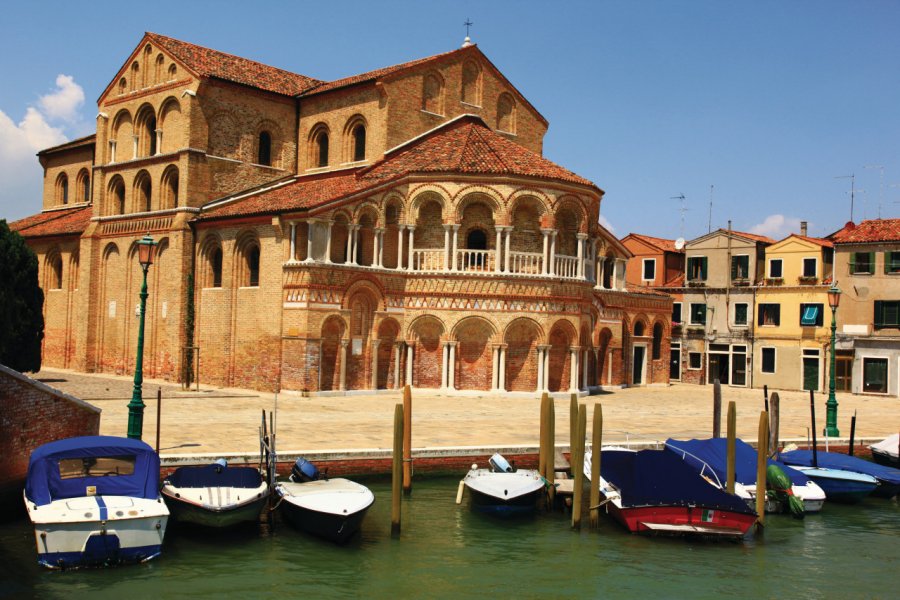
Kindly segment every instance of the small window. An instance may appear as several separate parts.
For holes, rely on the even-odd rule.
[[[747,255],[732,256],[731,273],[732,281],[740,281],[748,279],[749,275],[749,256]]]
[[[58,176],[57,183],[57,204],[64,205],[68,203],[68,179],[67,174],[63,173]]]
[[[850,267],[850,274],[874,274],[874,252],[856,252],[851,254]]]
[[[62,284],[63,268],[62,259],[59,254],[54,253],[51,257],[48,265],[50,269],[49,280],[49,289],[58,290],[62,289]]]
[[[820,303],[816,304],[806,304],[800,303],[800,326],[808,326],[823,327],[823,319],[824,305]]]
[[[706,323],[707,305],[703,303],[692,303],[690,307],[691,308],[690,315],[690,323],[693,325],[705,325]]]
[[[764,373],[774,374],[776,371],[776,355],[775,348],[761,348],[762,361],[761,372]]]
[[[655,281],[656,276],[655,269],[656,259],[643,259],[643,266],[642,281]]]
[[[817,258],[803,258],[803,272],[802,276],[805,278],[817,278]]]
[[[222,260],[223,256],[221,248],[217,247],[211,251],[210,255],[211,287],[218,288],[222,288]]]
[[[708,261],[707,257],[689,257],[687,260],[687,277],[689,281],[705,281],[707,278],[707,269]]]
[[[763,326],[780,326],[780,304],[769,303],[759,304],[758,317],[758,325]]]
[[[644,337],[645,327],[643,321],[637,321],[634,326],[634,337]]]
[[[661,345],[663,333],[663,328],[661,323],[656,323],[653,328],[652,351],[652,360],[658,360],[661,356]]]
[[[510,94],[504,93],[498,98],[497,115],[497,129],[509,133],[515,133],[515,102]]]
[[[424,78],[423,85],[423,97],[422,110],[436,114],[443,114],[442,109],[443,84],[438,75],[431,73]]]
[[[258,246],[255,245],[247,250],[247,285],[250,287],[259,287],[260,251]]]
[[[696,352],[688,352],[688,369],[693,370],[698,370],[702,368],[702,353]]]
[[[169,80],[172,80],[176,78],[177,72],[177,66],[173,63],[169,66],[168,71],[168,76]]]
[[[366,157],[366,129],[364,125],[360,124],[354,127],[352,132],[353,152],[353,161],[363,161]]]
[[[884,253],[884,269],[886,274],[896,274],[900,273],[900,251],[890,251]]]
[[[317,167],[324,167],[328,166],[329,160],[329,141],[327,132],[323,131],[316,136]]]
[[[888,301],[876,301],[874,303],[874,328],[877,330],[891,328],[900,328],[900,300]]]
[[[748,303],[735,303],[734,324],[736,326],[748,326]]]
[[[887,394],[888,390],[888,358],[873,358],[863,357],[863,392]]]
[[[783,259],[769,259],[769,278],[774,279],[779,279],[783,278]]]
[[[271,147],[272,143],[271,134],[267,131],[263,131],[259,133],[257,165],[271,166]]]
[[[673,302],[672,321],[673,325],[680,324],[682,323],[682,302]]]

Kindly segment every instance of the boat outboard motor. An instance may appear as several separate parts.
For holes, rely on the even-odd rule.
[[[215,468],[216,473],[221,473],[228,465],[227,460],[223,458],[219,458],[212,464],[216,465],[216,470]]]
[[[509,473],[515,472],[514,470],[503,456],[498,453],[496,453],[488,460],[494,472]]]
[[[319,472],[316,466],[312,463],[303,458],[298,458],[292,468],[290,478],[291,482],[299,483],[317,480],[319,477]]]

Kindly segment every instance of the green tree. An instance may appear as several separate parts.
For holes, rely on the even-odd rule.
[[[41,366],[41,344],[44,334],[44,321],[42,312],[44,295],[38,283],[38,259],[19,234],[10,230],[5,220],[0,219],[0,363],[19,371],[39,371]]]

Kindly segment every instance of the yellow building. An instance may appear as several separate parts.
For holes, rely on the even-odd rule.
[[[825,389],[826,358],[830,341],[831,312],[827,297],[833,275],[833,247],[831,241],[793,234],[765,249],[764,278],[756,293],[753,349],[754,359],[753,387],[767,386],[778,389],[799,389],[821,391]]]

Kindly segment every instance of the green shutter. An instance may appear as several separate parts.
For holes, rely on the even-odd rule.
[[[875,252],[870,252],[868,253],[869,257],[869,273],[874,274],[875,272]]]
[[[877,330],[884,326],[884,301],[874,301],[874,326]]]
[[[884,273],[888,275],[891,271],[892,256],[892,252],[887,251],[883,253],[884,263]]]
[[[775,304],[774,307],[774,314],[773,316],[775,325],[780,327],[780,304]]]
[[[707,275],[708,257],[701,257],[701,280],[707,280]],[[705,315],[705,310],[704,313]]]
[[[849,260],[849,274],[855,274],[856,272],[856,253],[850,253]]]
[[[900,327],[900,301],[882,301],[882,322],[885,327]]]
[[[760,304],[759,306],[758,304],[758,314],[757,325],[762,327],[763,323],[764,305]]]
[[[737,257],[732,257],[731,272],[731,279],[733,280],[737,279]]]

